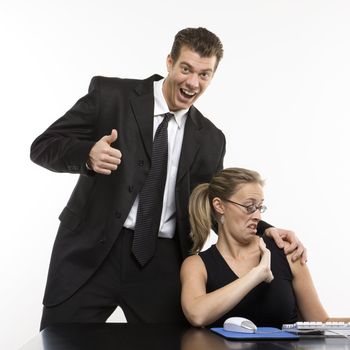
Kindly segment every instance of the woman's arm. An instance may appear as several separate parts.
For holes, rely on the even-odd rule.
[[[263,281],[270,282],[273,278],[270,268],[270,252],[265,246],[264,241],[260,245],[260,249],[263,249],[261,260],[259,264],[242,277],[221,288],[209,293],[206,292],[207,274],[205,266],[201,258],[197,255],[191,256],[186,259],[182,266],[180,275],[182,286],[181,302],[184,314],[190,323],[194,326],[205,326],[215,321],[237,305],[243,299],[246,294]]]
[[[293,287],[294,291],[297,301],[298,308],[301,315],[303,321],[319,321],[324,322],[328,320],[329,318],[327,313],[322,305],[317,293],[315,286],[314,286],[310,272],[306,264],[302,264],[300,260],[293,262],[289,254],[287,257],[292,273],[293,277]]]

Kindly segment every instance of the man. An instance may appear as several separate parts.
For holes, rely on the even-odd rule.
[[[41,329],[51,324],[61,322],[104,322],[117,306],[121,306],[129,323],[183,322],[180,304],[179,270],[181,262],[189,253],[191,246],[188,212],[188,199],[192,189],[199,183],[208,182],[214,173],[222,168],[225,151],[225,137],[222,133],[192,105],[210,84],[223,53],[222,45],[218,37],[204,28],[186,28],[176,35],[171,52],[167,59],[168,76],[164,79],[158,75],[142,80],[96,77],[92,79],[88,94],[82,98],[62,117],[53,124],[32,143],[31,158],[35,163],[57,172],[80,173],[79,180],[66,206],[60,216],[61,222],[53,249],[46,288]],[[299,243],[291,231],[269,229],[281,245],[281,237],[287,236],[293,248]],[[160,137],[158,131],[163,120],[168,123],[165,133],[167,147],[155,148]],[[152,158],[165,149],[167,169],[161,174],[157,168],[165,162]],[[259,228],[260,234],[271,226],[262,221]],[[303,247],[300,243],[295,256],[302,255]],[[154,204],[154,196],[161,197],[161,204]],[[156,190],[152,187],[152,183],[159,186]],[[152,202],[151,209],[144,209]]]

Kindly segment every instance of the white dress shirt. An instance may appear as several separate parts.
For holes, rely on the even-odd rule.
[[[164,191],[162,215],[161,216],[159,232],[158,236],[165,238],[172,238],[175,233],[176,218],[175,195],[175,187],[179,161],[188,109],[175,112],[169,111],[168,107],[162,92],[162,87],[164,79],[154,82],[154,110],[153,133],[153,138],[158,127],[164,118],[163,115],[169,112],[173,114],[175,118],[171,118],[168,123],[168,161],[167,176]],[[139,200],[139,196],[137,196],[135,201],[123,226],[130,229],[135,229],[136,218]]]

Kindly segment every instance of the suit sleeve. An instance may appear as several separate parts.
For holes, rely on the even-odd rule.
[[[55,122],[45,131],[35,139],[31,146],[30,157],[33,162],[50,170],[56,172],[78,173],[86,175],[90,173],[87,169],[85,165],[88,159],[89,152],[95,143],[95,133],[96,123],[99,112],[99,97],[98,80],[95,76],[91,81],[88,94],[83,97],[64,115]]]
[[[222,133],[223,142],[222,145],[221,153],[219,158],[219,162],[216,170],[217,171],[223,170],[223,166],[224,158],[226,151],[226,142],[225,135]]]
[[[257,229],[257,233],[260,237],[261,236],[264,234],[265,230],[271,227],[273,227],[273,226],[266,222],[261,220],[262,221],[259,221]]]

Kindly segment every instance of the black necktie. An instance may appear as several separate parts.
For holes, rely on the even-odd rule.
[[[163,197],[166,178],[167,174],[168,152],[168,135],[167,130],[168,122],[172,114],[166,113],[163,120],[157,129],[154,138],[152,151],[151,166],[150,170],[143,187],[139,195],[139,202],[136,220],[132,249],[133,254],[141,266],[144,266],[151,258],[154,255],[159,228],[163,204]]]

